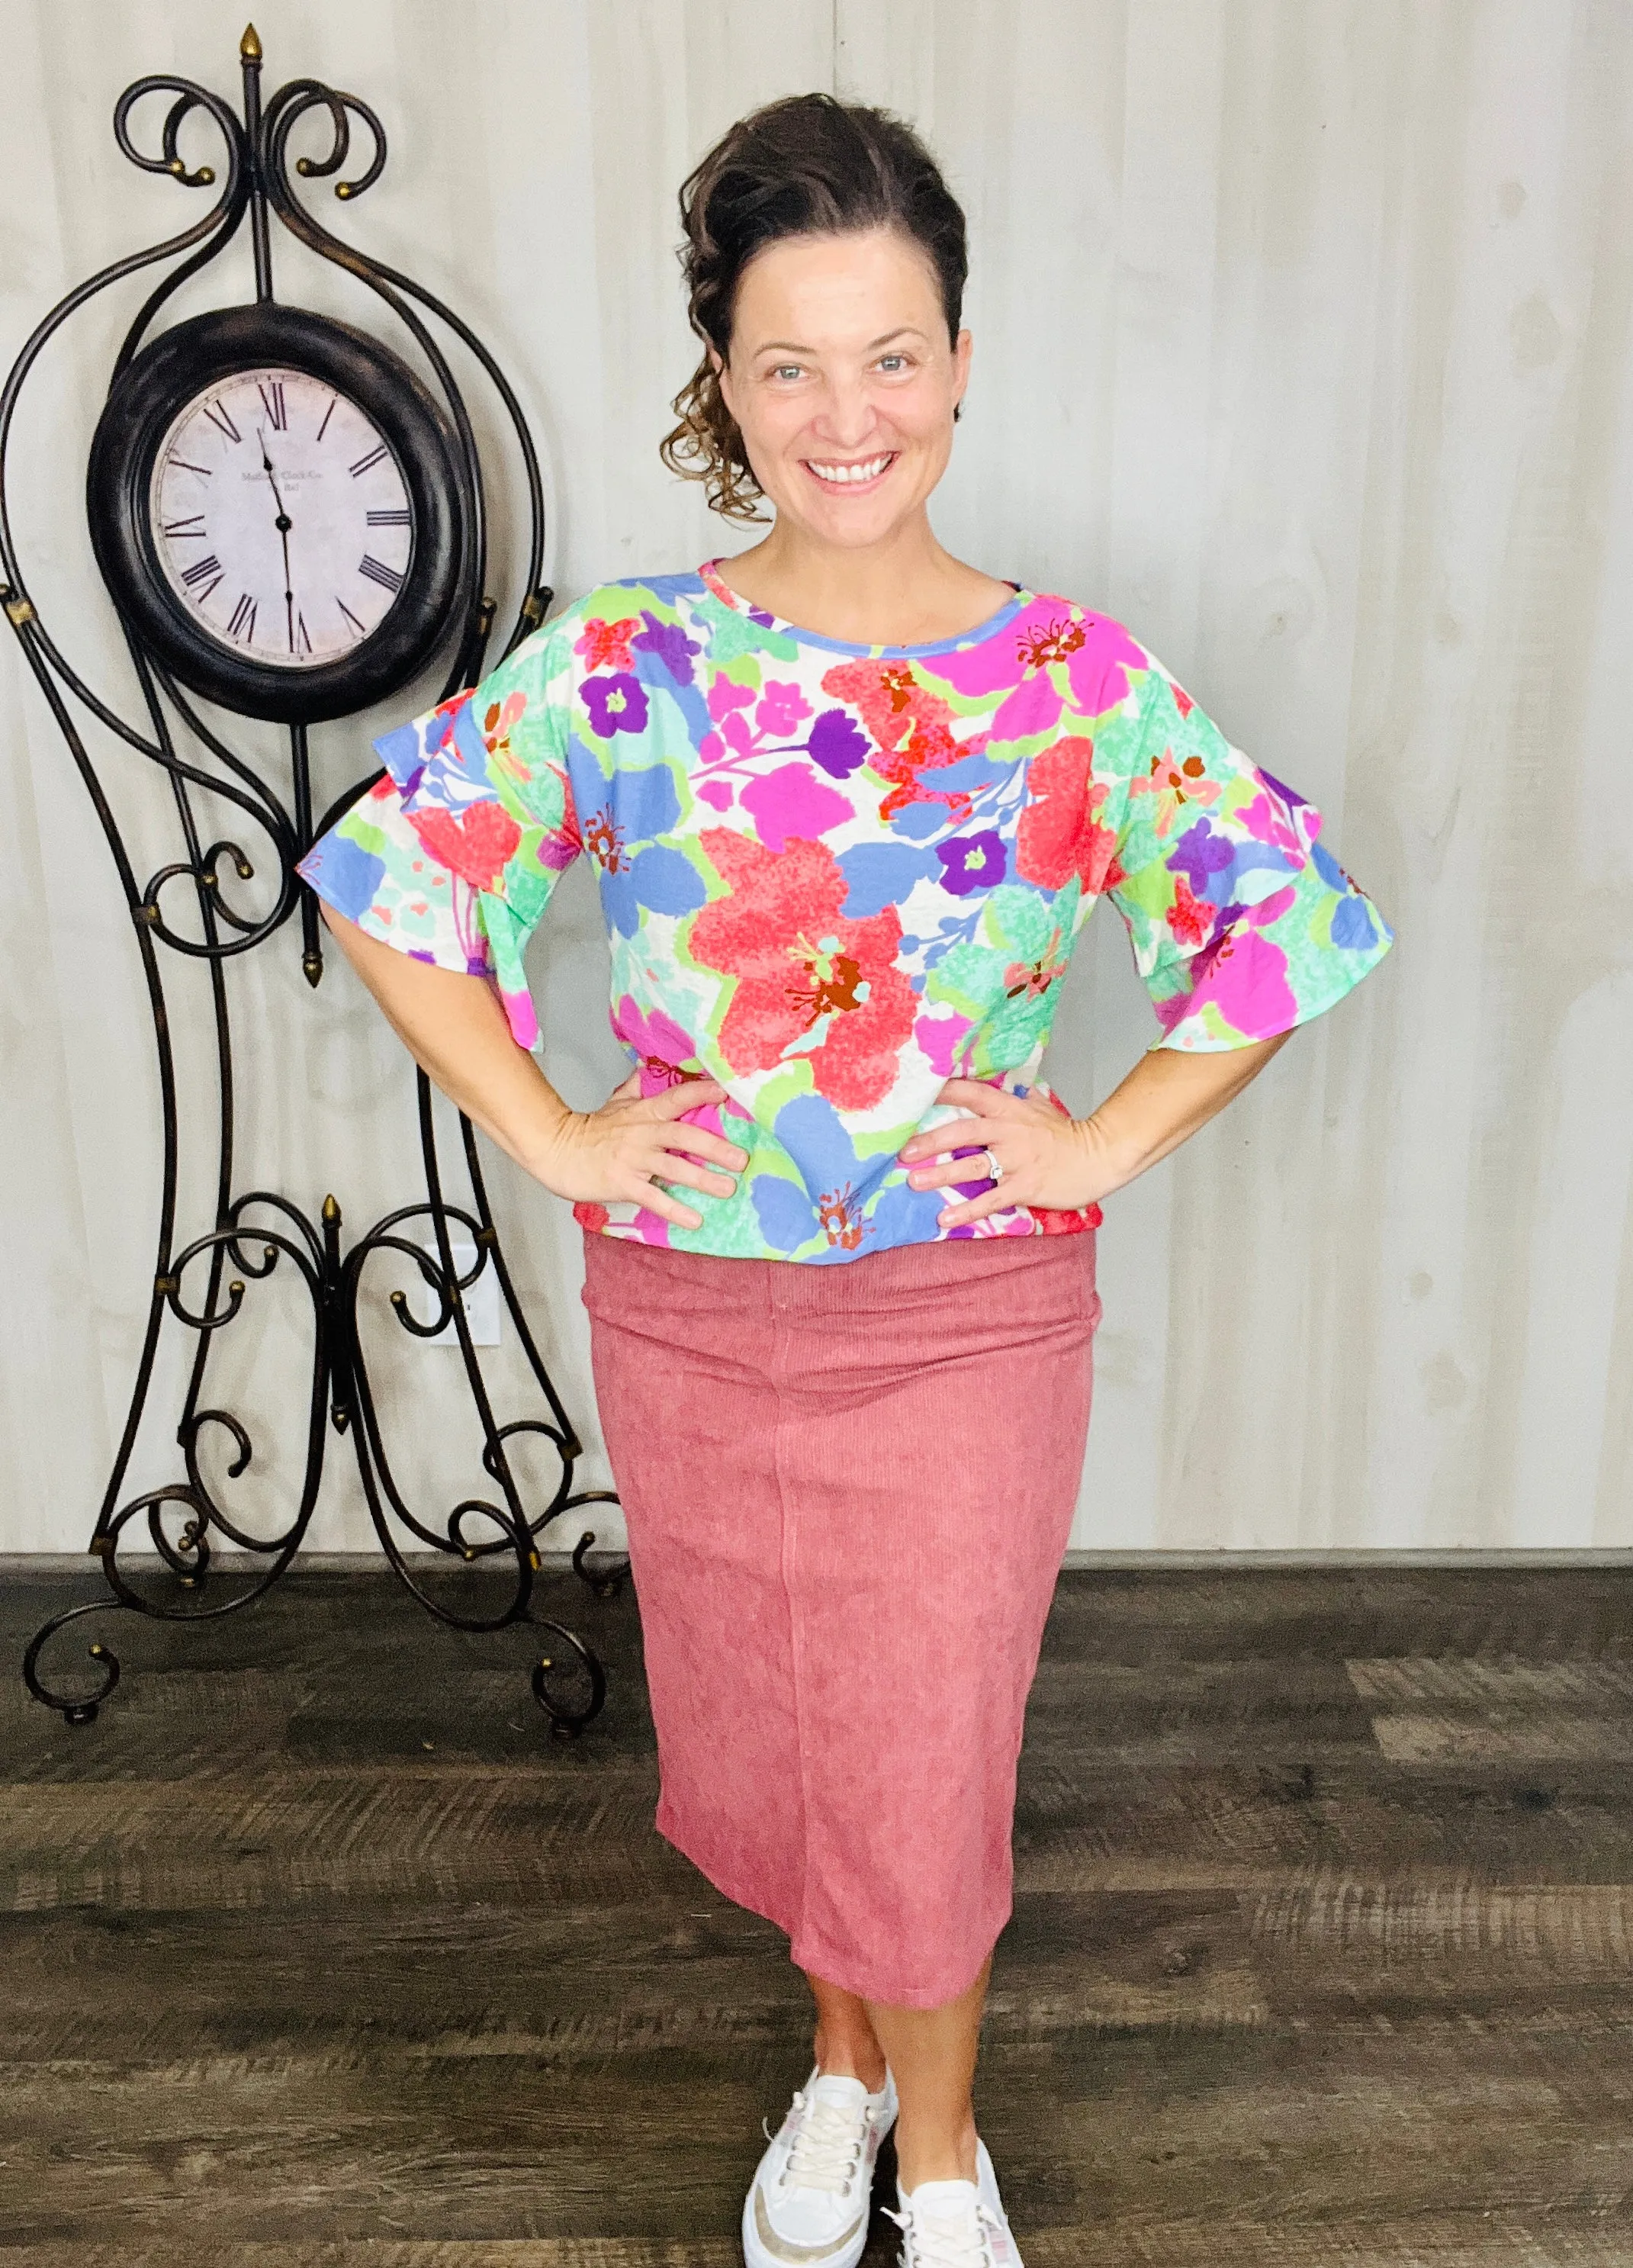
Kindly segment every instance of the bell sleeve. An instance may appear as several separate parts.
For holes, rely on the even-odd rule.
[[[524,946],[545,909],[556,881],[583,848],[566,762],[568,676],[565,653],[548,629],[535,632],[474,688],[386,733],[373,743],[386,771],[313,846],[296,870],[315,892],[370,935],[412,957],[460,972],[485,976],[496,985],[517,1044],[535,1051],[542,1044],[523,965]]]
[[[1394,939],[1378,908],[1321,841],[1322,815],[1312,803],[1248,759],[1152,659],[1135,694],[1142,711],[1133,732],[1111,737],[1134,751],[1126,770],[1107,779],[1100,822],[1115,827],[1115,846],[1105,887],[1129,929],[1136,968],[1152,999],[1162,1033],[1152,1047],[1202,1052],[1237,1048],[1302,1025],[1335,1005],[1381,960]]]

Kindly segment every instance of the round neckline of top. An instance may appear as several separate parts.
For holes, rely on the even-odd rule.
[[[1033,594],[1022,585],[1012,583],[1014,596],[984,621],[952,637],[915,644],[865,644],[837,639],[794,624],[752,603],[729,587],[717,571],[723,561],[713,557],[701,564],[696,571],[706,590],[729,608],[769,630],[828,651],[857,657],[894,657],[910,659],[953,652],[979,643],[1005,628],[1031,600]]]

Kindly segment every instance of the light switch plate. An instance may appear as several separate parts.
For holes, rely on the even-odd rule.
[[[497,1270],[490,1257],[482,1274],[461,1294],[473,1344],[479,1346],[498,1346],[501,1343],[501,1304]],[[408,1308],[416,1322],[429,1324],[439,1311],[437,1296],[416,1270],[408,1292]],[[475,1263],[476,1248],[469,1239],[452,1238],[451,1253],[457,1275],[467,1276]],[[458,1334],[451,1317],[445,1328],[421,1342],[427,1346],[459,1346]],[[434,1235],[419,1239],[434,1263],[438,1257]]]

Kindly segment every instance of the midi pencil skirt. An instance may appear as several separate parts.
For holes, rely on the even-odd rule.
[[[1100,1314],[1091,1230],[1060,1236],[975,1238],[899,1248],[831,1266],[689,1254],[588,1233],[585,1290],[598,1403],[626,1522],[660,1764],[656,1827],[727,1897],[777,1924],[800,1968],[886,2005],[932,2008],[971,1986],[1012,1908],[1012,1818],[1024,1712],[1079,1488],[1091,1402],[1092,1338]]]

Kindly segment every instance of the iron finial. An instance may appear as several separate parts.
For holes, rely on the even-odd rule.
[[[246,63],[260,63],[262,60],[262,48],[255,27],[251,21],[246,25],[240,40],[239,52],[241,60]]]

